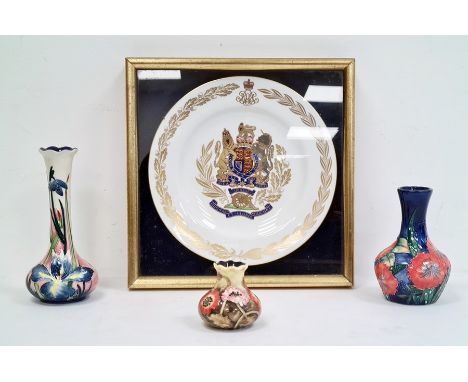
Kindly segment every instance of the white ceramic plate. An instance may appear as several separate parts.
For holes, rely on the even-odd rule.
[[[337,176],[336,155],[329,130],[313,107],[293,90],[279,83],[266,79],[246,76],[224,78],[209,82],[191,91],[175,104],[161,123],[154,137],[149,157],[149,182],[154,203],[159,214],[169,231],[185,246],[196,254],[213,261],[232,259],[253,265],[270,262],[289,254],[308,240],[318,228],[326,216],[333,198]]]

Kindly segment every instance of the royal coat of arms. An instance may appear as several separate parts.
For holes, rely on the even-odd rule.
[[[203,194],[212,198],[208,205],[228,218],[242,216],[252,219],[265,214],[273,209],[272,203],[277,202],[281,197],[284,187],[291,181],[291,171],[285,158],[286,150],[278,144],[274,145],[272,137],[269,133],[263,131],[257,132],[257,127],[241,122],[238,127],[238,132],[235,141],[229,130],[225,129],[221,132],[221,139],[214,144],[214,140],[203,146],[201,156],[196,163],[200,175],[195,179],[203,188]]]

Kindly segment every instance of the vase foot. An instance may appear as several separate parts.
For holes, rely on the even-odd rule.
[[[40,302],[41,303],[52,305],[58,305],[74,303],[82,301],[88,298],[88,296],[84,296],[79,298],[70,300],[58,301],[46,300],[38,298],[38,299]]]
[[[433,300],[425,302],[422,300],[419,302],[412,300],[410,296],[405,296],[401,297],[397,296],[384,296],[386,300],[395,303],[403,305],[414,305],[418,306],[425,305],[430,305],[436,303],[438,299]]]

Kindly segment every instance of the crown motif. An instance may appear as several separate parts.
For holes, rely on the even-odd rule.
[[[254,86],[254,82],[249,79],[248,80],[243,82],[244,89],[247,90],[252,90]]]
[[[236,138],[236,141],[239,146],[244,147],[252,147],[252,145],[254,140],[256,127],[241,122],[238,128],[238,134]]]

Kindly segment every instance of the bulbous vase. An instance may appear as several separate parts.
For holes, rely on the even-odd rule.
[[[246,285],[244,279],[244,273],[248,266],[244,263],[231,261],[225,262],[222,261],[214,264],[217,274],[217,279],[214,287],[203,296],[200,301],[198,307],[199,313],[203,320],[210,326],[222,329],[237,329],[250,326],[256,321],[261,312],[261,305],[259,299],[255,295]]]
[[[61,303],[81,300],[87,296],[96,288],[98,281],[98,276],[95,269],[78,255],[73,241],[70,215],[71,171],[73,158],[77,151],[77,148],[52,146],[47,148],[41,148],[40,152],[45,160],[48,186],[50,219],[50,243],[46,255],[39,264],[33,267],[26,277],[26,286],[31,294],[44,302]]]
[[[449,277],[451,266],[447,257],[434,246],[428,236],[426,226],[426,213],[432,189],[425,187],[416,187],[411,186],[398,188],[402,214],[402,220],[400,233],[397,240],[379,254],[374,263],[376,276],[385,297],[388,301],[411,305],[424,305],[436,302],[442,293]]]

